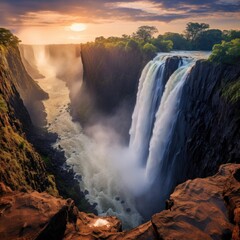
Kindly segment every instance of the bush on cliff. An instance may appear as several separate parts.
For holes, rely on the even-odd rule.
[[[7,29],[3,28],[0,28],[0,44],[6,46],[17,46],[20,41],[20,40]]]
[[[222,95],[225,99],[231,103],[233,103],[233,104],[239,101],[240,99],[240,78],[237,79],[237,80],[227,85],[223,90]]]
[[[226,64],[235,65],[240,64],[240,38],[236,38],[238,39],[231,40],[230,42],[226,42],[224,41],[220,44],[218,44],[214,45],[212,53],[209,58],[209,61],[218,63],[222,63]]]
[[[2,94],[0,94],[0,113],[6,113],[7,111],[7,105],[5,101],[2,96]]]

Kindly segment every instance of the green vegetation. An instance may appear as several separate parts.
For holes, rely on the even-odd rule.
[[[140,26],[137,31],[130,36],[128,35],[122,35],[122,37],[113,37],[105,38],[102,36],[96,38],[94,43],[88,43],[84,45],[90,47],[96,47],[101,48],[105,50],[112,51],[118,51],[118,54],[128,54],[129,52],[133,52],[137,53],[141,55],[146,59],[151,58],[158,52],[168,52],[172,50],[173,44],[171,40],[159,38],[154,38],[153,35],[158,32],[157,28],[153,26]]]
[[[7,105],[1,94],[0,95],[0,113],[6,113],[8,110]]]
[[[146,43],[143,47],[143,49],[142,49],[144,53],[145,54],[151,58],[154,56],[157,51],[157,47],[154,45],[150,43]]]
[[[133,33],[133,38],[134,38],[140,41],[145,43],[149,42],[152,38],[153,35],[158,32],[157,28],[153,26],[143,26],[139,27],[136,33]]]
[[[136,51],[140,51],[144,55],[148,57],[152,57],[158,52],[168,52],[172,50],[196,50],[211,51],[215,44],[219,44],[223,41],[229,42],[237,38],[240,38],[240,30],[226,30],[222,31],[218,29],[210,29],[210,24],[193,22],[188,22],[186,28],[183,34],[176,33],[172,32],[168,32],[161,34],[156,37],[153,36],[159,31],[156,27],[152,26],[141,26],[131,35],[122,35],[122,37],[111,37],[107,38],[101,37],[96,38],[94,43],[89,43],[87,44],[97,45],[103,47],[107,49],[111,49],[116,48],[126,52],[133,50]]]
[[[41,155],[42,159],[46,165],[48,169],[49,168],[51,167],[51,161],[49,157],[47,156],[45,156]]]
[[[189,22],[186,27],[185,34],[187,41],[188,39],[191,43],[195,43],[193,42],[196,41],[197,38],[202,32],[210,27],[209,24],[203,23],[197,23]]]
[[[222,31],[217,29],[209,29],[211,30],[207,30],[200,33],[199,34],[196,39],[194,44],[196,45],[194,46],[196,49],[207,50],[205,51],[212,49],[212,48],[214,45],[215,44],[220,44],[223,39]]]
[[[222,96],[228,101],[233,104],[239,101],[240,99],[240,78],[235,81],[229,84],[224,88],[222,92]]]
[[[209,56],[209,61],[213,62],[220,63],[235,65],[240,64],[240,38],[239,38],[232,40],[229,42],[224,41],[220,44],[218,44],[214,45],[212,53],[210,57]]]
[[[187,50],[191,47],[190,46],[188,41],[183,34],[168,32],[164,33],[166,34],[160,35],[159,34],[158,38],[166,41],[171,41],[173,45],[172,46],[173,49],[176,50]]]
[[[20,40],[7,29],[3,28],[0,28],[0,45],[9,46],[17,46],[19,44]]]
[[[19,148],[23,150],[25,147],[25,142],[23,141],[22,140],[19,144]]]

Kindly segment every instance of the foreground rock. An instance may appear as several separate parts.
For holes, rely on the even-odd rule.
[[[115,217],[98,217],[93,214],[78,213],[78,209],[75,213],[76,221],[76,226],[72,220],[73,217],[67,200],[54,197],[46,193],[40,193],[35,191],[23,192],[12,191],[2,183],[0,185],[0,239],[32,239],[43,240],[52,239],[50,240],[59,239],[100,239],[98,238],[106,239],[112,234],[121,230],[121,222]]]
[[[1,196],[0,201],[0,239],[18,239],[16,238],[25,239],[35,239],[39,233],[56,214],[60,212],[62,207],[64,206],[65,200],[60,198],[56,198],[46,193],[40,193],[35,191],[31,192],[13,192],[7,189],[0,191],[5,192],[3,196]],[[58,217],[58,222],[54,230],[61,230],[64,226],[64,221],[59,221],[62,217]],[[57,231],[53,234],[57,235],[57,234],[61,235],[61,231],[59,234]],[[3,183],[1,188],[4,189]]]
[[[171,210],[166,210],[154,215],[149,222],[112,239],[160,239],[193,240],[230,239],[236,240],[240,239],[240,234],[239,230],[240,222],[240,165],[236,164],[221,165],[218,173],[212,177],[201,179],[189,180],[177,187],[171,197],[174,201],[174,205]]]
[[[166,210],[154,215],[150,221],[136,228],[129,231],[121,232],[121,222],[115,217],[98,217],[93,214],[79,213],[72,200],[53,197],[46,193],[30,192],[13,192],[2,184],[0,190],[1,197],[0,200],[0,239],[35,239],[39,240],[46,239],[65,239],[69,240],[76,239],[90,240],[95,239],[136,239],[140,240],[155,239],[162,239],[166,240],[173,239],[186,240],[231,239],[236,240],[240,239],[240,165],[236,164],[227,164],[220,167],[219,171],[215,176],[207,178],[191,180],[179,185],[171,196],[174,204],[171,210]]]

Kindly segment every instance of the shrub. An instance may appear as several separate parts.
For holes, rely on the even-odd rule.
[[[240,64],[240,38],[232,40],[230,42],[226,42],[224,41],[220,44],[218,44],[214,45],[212,53],[209,58],[209,61],[213,62],[229,64],[233,65],[236,64]]]
[[[19,144],[19,148],[22,149],[26,148],[25,147],[25,142],[23,141],[22,140]]]
[[[156,54],[158,50],[157,47],[156,48],[153,44],[149,43],[147,43],[143,46],[143,50],[144,54],[146,54],[148,56],[152,57]]]
[[[20,41],[19,39],[8,30],[4,28],[0,28],[0,44],[4,45],[5,46],[17,46]]]
[[[1,94],[0,95],[0,113],[6,113],[7,111],[7,105]]]
[[[240,77],[239,79],[229,84],[224,88],[222,92],[222,96],[228,101],[231,103],[235,103],[239,101],[240,99]]]

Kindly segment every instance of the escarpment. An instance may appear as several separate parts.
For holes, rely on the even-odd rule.
[[[28,87],[28,79],[22,79],[22,82],[17,84],[18,79],[13,73],[18,71],[18,65],[21,61],[20,56],[15,48],[9,47],[0,47],[1,54],[0,65],[0,77],[1,81],[0,88],[0,154],[1,165],[0,170],[0,180],[13,189],[34,189],[40,191],[48,191],[55,195],[58,195],[54,181],[54,177],[47,174],[44,162],[41,157],[34,148],[28,141],[26,137],[26,132],[32,132],[32,123],[23,101],[19,94],[17,89],[25,82],[24,86]],[[11,54],[16,53],[15,57],[17,58],[15,63],[13,56],[11,58],[11,65],[8,64],[7,58]],[[30,87],[33,81],[31,78]],[[21,72],[21,67],[19,71]]]
[[[187,178],[201,177],[208,176],[215,173],[220,165],[227,162],[231,162],[240,163],[240,154],[239,150],[240,144],[240,115],[239,113],[240,101],[231,102],[230,97],[236,93],[232,92],[227,96],[223,94],[230,85],[239,81],[240,75],[240,70],[239,66],[232,66],[217,64],[213,64],[206,61],[198,61],[192,70],[187,83],[183,90],[183,94],[189,98],[182,98],[183,112],[187,125],[186,135],[187,135],[184,158],[188,167],[187,172]]]
[[[80,120],[81,124],[85,124],[94,121],[100,115],[113,115],[115,114],[124,115],[125,119],[122,121],[124,132],[126,135],[129,128],[131,119],[131,114],[135,103],[138,81],[142,70],[144,66],[150,59],[145,59],[140,51],[135,50],[127,51],[117,48],[105,48],[105,47],[92,44],[82,44],[81,50],[81,54],[83,65],[83,84],[78,97],[74,99],[74,102],[72,112],[74,118]],[[120,111],[124,108],[124,113]]]
[[[23,101],[25,106],[30,114],[33,123],[38,126],[42,126],[45,124],[45,120],[44,107],[41,101],[49,97],[37,84],[29,75],[26,70],[22,62],[20,54],[18,47],[11,46],[7,47],[1,46],[1,61],[3,69],[8,69],[9,82],[14,85],[16,89],[19,93]]]

